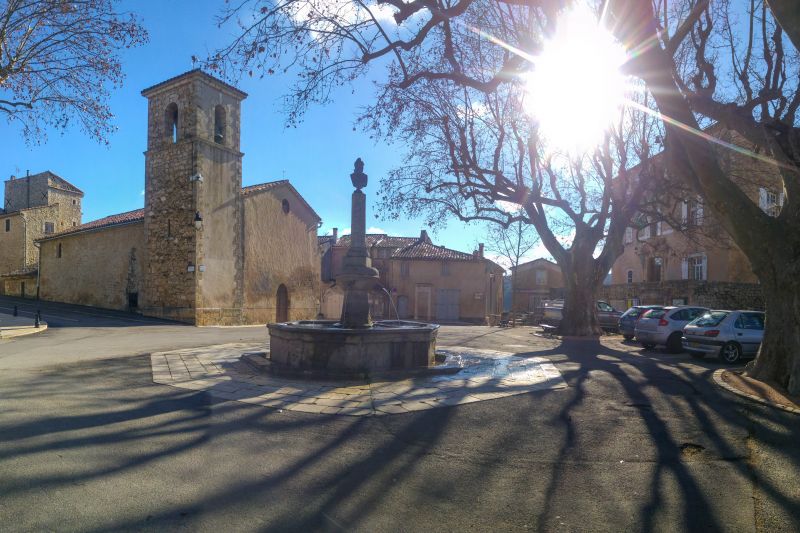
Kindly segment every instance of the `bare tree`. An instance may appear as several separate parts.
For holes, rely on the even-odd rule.
[[[511,286],[511,306],[512,316],[516,308],[515,306],[516,270],[520,263],[540,241],[534,227],[522,220],[518,220],[507,227],[495,224],[488,224],[486,235],[486,249],[504,260],[503,262],[509,265]]]
[[[123,49],[138,45],[147,40],[147,33],[132,15],[115,10],[116,0],[5,0],[0,11],[0,115],[5,115],[9,122],[20,126],[27,141],[38,142],[46,138],[45,128],[65,129],[75,119],[84,132],[99,141],[106,142],[113,129],[108,101],[110,89],[122,85],[123,75],[118,53]]]
[[[768,313],[767,325],[760,353],[749,372],[754,377],[777,382],[795,394],[800,393],[800,262],[800,133],[796,114],[800,100],[797,43],[784,38],[798,35],[796,13],[776,21],[767,4],[751,0],[743,25],[738,23],[729,2],[715,2],[710,9],[708,1],[677,3],[668,11],[660,2],[658,14],[649,0],[634,2],[610,2],[611,21],[618,37],[639,53],[628,69],[645,81],[666,121],[669,169],[705,198],[707,206],[746,255],[763,287]],[[701,133],[701,121],[710,119],[737,133],[753,147],[748,156],[768,159],[782,182],[786,197],[779,214],[766,212],[727,176],[710,139]]]
[[[328,101],[334,88],[366,74],[372,64],[381,67],[385,76],[377,75],[377,97],[361,116],[362,124],[387,139],[400,141],[409,147],[405,163],[381,183],[386,216],[426,216],[430,225],[441,224],[447,214],[464,221],[487,221],[507,227],[518,222],[532,225],[562,270],[565,280],[564,333],[582,335],[600,332],[594,312],[596,291],[622,249],[622,238],[648,180],[646,163],[635,176],[626,169],[649,158],[648,141],[653,130],[630,110],[595,152],[574,159],[551,151],[542,142],[535,122],[524,109],[523,77],[531,68],[526,56],[511,50],[537,53],[543,36],[552,31],[559,3],[551,1],[527,5],[467,0],[458,2],[385,0],[369,6],[362,2],[315,0],[287,0],[271,3],[246,0],[228,8],[219,23],[240,22],[240,36],[209,59],[209,66],[229,75],[242,72],[263,76],[279,70],[297,72],[297,81],[288,94],[288,122],[297,121],[308,104]],[[508,45],[502,48],[473,29],[477,28]],[[499,206],[503,203],[517,204],[521,209],[511,214]],[[634,123],[643,125],[631,135],[622,133]]]

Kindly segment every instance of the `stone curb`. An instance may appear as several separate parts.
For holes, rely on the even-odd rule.
[[[722,374],[728,369],[717,369],[712,375],[713,381],[722,388],[734,394],[751,400],[764,405],[795,414],[800,414],[800,408],[797,408],[780,404],[766,400],[758,396],[741,391],[735,387],[727,383],[722,378]]]
[[[456,374],[433,375],[424,379],[414,376],[398,381],[347,381],[339,382],[309,381],[263,375],[242,374],[233,366],[240,363],[252,368],[249,363],[242,361],[242,355],[264,350],[261,344],[230,343],[196,348],[154,353],[150,355],[153,382],[184,389],[208,391],[213,397],[282,410],[352,416],[392,415],[490,400],[538,391],[564,389],[569,387],[553,363],[543,358],[516,356],[510,352],[440,345],[439,350],[464,352],[468,355],[482,355],[485,361],[464,368]],[[519,371],[509,370],[509,366],[516,367]]]
[[[45,322],[40,322],[40,327],[36,328],[32,326],[14,327],[0,329],[0,339],[8,339],[38,333],[46,330],[48,327]]]

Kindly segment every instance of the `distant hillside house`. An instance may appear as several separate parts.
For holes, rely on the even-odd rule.
[[[376,289],[371,296],[371,312],[374,319],[396,318],[451,323],[459,322],[478,323],[495,320],[502,311],[502,284],[503,268],[483,256],[483,244],[471,254],[434,245],[426,231],[422,230],[419,237],[399,237],[382,234],[370,234],[366,236],[367,246],[373,265],[380,273],[380,285],[386,292]],[[343,294],[335,284],[335,279],[342,267],[342,260],[350,246],[350,235],[339,238],[335,229],[332,236],[319,237],[322,260],[322,314],[327,319],[339,319]]]

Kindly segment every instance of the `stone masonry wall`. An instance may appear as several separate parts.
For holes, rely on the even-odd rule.
[[[254,324],[274,322],[276,314],[276,294],[281,283],[287,287],[289,298],[289,320],[313,319],[319,311],[320,258],[318,253],[316,227],[309,228],[306,222],[292,212],[284,213],[281,206],[282,198],[280,191],[267,191],[243,196],[244,218],[244,288],[244,319],[246,323]],[[290,206],[295,198],[289,196]]]
[[[748,309],[763,310],[765,305],[762,290],[759,284],[724,282],[707,282],[682,280],[657,283],[638,283],[603,286],[599,292],[598,298],[606,301],[619,310],[628,309],[631,299],[638,299],[640,305],[675,305],[681,303],[719,309]]]
[[[5,186],[4,209],[7,211],[17,211],[33,207],[44,206],[48,204],[47,191],[48,193],[48,174],[42,173],[6,181]]]
[[[20,213],[6,215],[0,216],[0,275],[8,273],[22,269],[25,264],[25,221]],[[5,231],[6,221],[9,221],[9,231]]]
[[[42,299],[111,309],[128,310],[128,292],[140,292],[142,275],[141,267],[144,250],[144,235],[143,222],[119,226],[114,226],[100,230],[69,235],[62,238],[43,241],[40,277],[40,295]],[[61,258],[58,257],[58,244],[61,244]]]

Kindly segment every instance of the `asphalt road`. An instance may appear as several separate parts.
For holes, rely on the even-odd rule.
[[[41,309],[51,327],[43,333],[0,343],[0,525],[7,531],[193,530],[197,531],[800,531],[800,422],[799,417],[746,402],[716,388],[709,380],[717,361],[695,362],[686,356],[644,351],[616,340],[558,342],[533,336],[531,328],[442,327],[439,344],[475,346],[546,357],[558,366],[570,388],[401,415],[363,418],[315,415],[212,400],[207,394],[152,384],[147,353],[174,348],[265,339],[264,328],[197,328],[91,309],[53,306]]]

